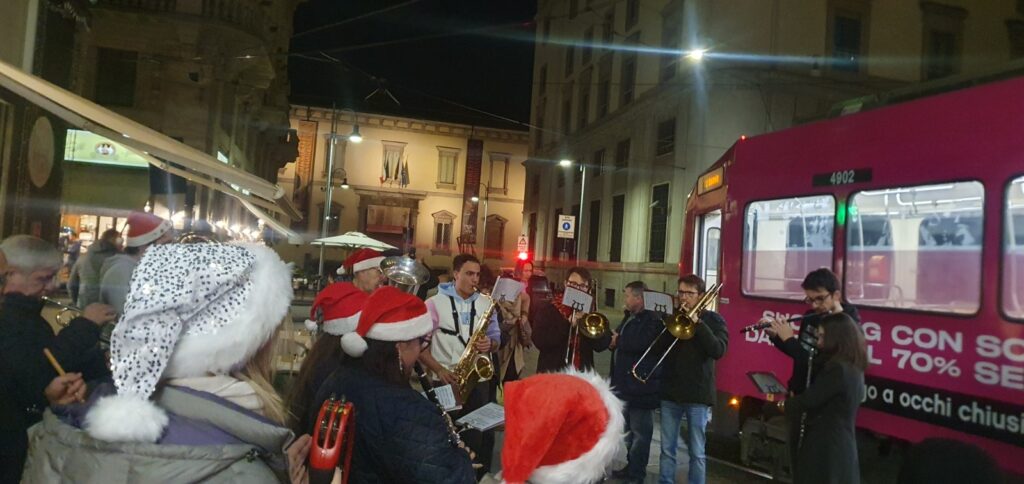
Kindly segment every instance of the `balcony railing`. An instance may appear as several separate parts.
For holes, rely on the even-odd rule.
[[[156,13],[170,13],[196,16],[207,19],[226,23],[263,38],[268,26],[267,18],[262,8],[258,5],[256,0],[99,0],[98,7],[110,7],[131,10],[140,10]]]

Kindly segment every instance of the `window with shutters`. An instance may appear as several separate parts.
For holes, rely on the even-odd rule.
[[[452,190],[456,189],[456,184],[457,162],[460,152],[460,150],[456,148],[442,147],[438,146],[438,177],[436,186],[440,189],[447,189]]]

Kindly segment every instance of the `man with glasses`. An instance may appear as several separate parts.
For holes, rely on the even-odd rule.
[[[808,274],[801,285],[805,294],[804,301],[811,306],[801,323],[798,335],[782,315],[772,320],[772,326],[767,329],[771,341],[776,347],[794,360],[793,371],[788,384],[789,391],[796,396],[800,394],[806,389],[809,350],[817,340],[817,327],[823,315],[843,312],[859,323],[860,319],[856,308],[848,303],[844,303],[837,276],[828,268],[820,268]]]
[[[809,369],[810,351],[815,350],[818,337],[818,326],[825,315],[844,312],[859,324],[860,320],[856,306],[843,302],[838,277],[828,268],[820,268],[807,274],[801,286],[805,294],[804,302],[811,306],[801,321],[799,333],[795,332],[791,324],[782,315],[771,320],[772,325],[767,330],[771,342],[781,351],[793,359],[793,369],[788,385],[790,395],[799,395],[807,388],[809,370],[812,381],[815,373],[814,369]],[[796,455],[800,425],[800,419],[790,419],[788,423],[790,452],[791,457]],[[814,361],[815,367],[825,361]]]
[[[660,395],[661,431],[660,484],[675,484],[677,450],[681,421],[685,418],[688,423],[686,442],[689,457],[688,480],[689,484],[704,484],[706,476],[705,431],[711,416],[711,407],[716,400],[715,361],[723,357],[728,346],[728,333],[724,319],[717,312],[706,310],[700,314],[692,339],[679,341],[666,358]],[[684,311],[694,307],[706,291],[706,284],[700,277],[691,274],[680,278],[678,282],[678,301]]]

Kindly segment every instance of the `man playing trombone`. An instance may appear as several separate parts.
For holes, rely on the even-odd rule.
[[[661,431],[660,484],[673,484],[675,480],[677,447],[681,421],[684,417],[689,422],[686,440],[689,456],[688,483],[701,484],[705,482],[706,466],[705,453],[706,427],[711,415],[711,407],[716,400],[715,361],[723,357],[728,345],[728,333],[725,322],[721,315],[711,310],[704,310],[700,314],[691,339],[681,339],[666,359],[661,392]],[[691,274],[680,278],[678,282],[678,302],[683,311],[693,308],[706,292],[705,282],[697,276]]]
[[[573,366],[581,370],[589,370],[594,368],[594,352],[608,349],[612,335],[607,331],[593,339],[574,334],[580,322],[592,308],[577,310],[562,304],[563,293],[556,293],[550,302],[540,303],[533,322],[533,343],[539,350],[537,372],[557,372],[568,366]],[[565,285],[586,292],[591,292],[590,272],[581,267],[573,267],[568,270]]]

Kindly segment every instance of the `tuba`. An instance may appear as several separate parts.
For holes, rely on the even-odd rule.
[[[565,359],[565,364],[570,365],[574,364],[574,356],[578,349],[581,335],[589,339],[596,339],[601,337],[610,328],[610,322],[604,315],[596,311],[596,280],[590,280],[589,290],[585,291],[592,297],[592,303],[591,312],[585,314],[581,316],[579,321],[570,330],[567,345]],[[583,291],[584,289],[567,281],[566,285],[575,289]],[[571,317],[571,320],[575,315],[575,309]]]
[[[634,365],[631,370],[632,375],[642,383],[646,383],[651,376],[679,341],[693,338],[702,313],[706,310],[715,302],[722,287],[721,282],[714,285],[702,295],[693,308],[685,311],[681,304],[673,313],[664,317],[663,322],[665,327]],[[666,331],[675,338],[649,372],[643,375],[638,371],[641,364],[660,339]]]
[[[494,376],[495,368],[489,354],[481,353],[475,349],[475,343],[482,338],[487,338],[487,330],[492,315],[497,305],[492,298],[482,295],[479,297],[486,297],[490,301],[488,307],[478,319],[478,326],[469,339],[462,355],[451,371],[457,380],[459,402],[466,402],[473,388],[478,382],[490,380]]]
[[[386,258],[381,262],[380,267],[383,274],[387,279],[389,284],[406,293],[415,294],[420,286],[428,281],[430,277],[430,272],[424,265],[412,258],[407,256],[392,256]]]
[[[57,307],[59,310],[55,318],[58,325],[62,327],[67,327],[73,319],[82,316],[83,310],[75,306],[62,303],[48,297],[44,296],[40,298],[47,304]]]

